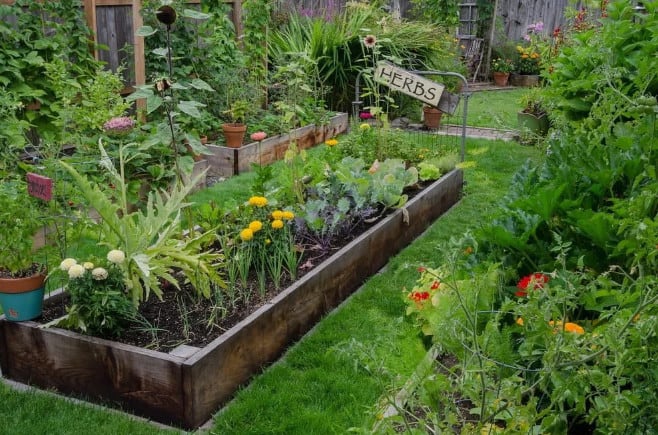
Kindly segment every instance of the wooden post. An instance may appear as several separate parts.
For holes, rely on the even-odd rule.
[[[242,0],[233,0],[233,22],[235,29],[236,37],[239,41],[243,33],[242,24]]]
[[[144,37],[137,36],[137,30],[143,26],[143,20],[141,14],[141,8],[142,4],[141,0],[134,0],[132,4],[133,31],[134,45],[134,62],[135,84],[137,86],[143,85],[146,83],[145,60],[145,50]],[[136,103],[138,112],[146,108],[146,102],[143,98],[136,101]]]
[[[93,54],[94,58],[98,59],[98,51],[96,46],[97,38],[96,36],[97,32],[96,9],[96,0],[84,0],[83,6],[86,20],[88,26],[91,30],[90,50]]]

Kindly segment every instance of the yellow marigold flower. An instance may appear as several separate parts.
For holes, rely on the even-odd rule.
[[[325,140],[325,144],[330,147],[332,147],[338,144],[338,141],[335,139],[330,139],[326,141]]]
[[[248,241],[252,239],[253,237],[253,231],[247,227],[240,232],[240,238],[244,241]]]
[[[282,212],[282,218],[286,220],[292,220],[295,216],[293,212],[286,210]]]
[[[361,123],[359,127],[361,129],[359,130],[364,130],[364,131],[369,129],[372,127],[367,123]]]
[[[256,206],[259,207],[263,207],[268,204],[266,203],[268,202],[266,198],[261,196],[251,196],[248,201],[250,205]]]
[[[521,56],[522,59],[527,59],[528,57],[529,56],[525,53],[524,52]]]
[[[250,223],[248,227],[254,233],[262,229],[262,222],[257,220],[255,220]]]
[[[279,219],[279,220],[283,218],[283,212],[280,210],[276,210],[272,212],[271,215],[273,219]]]
[[[283,228],[284,224],[282,220],[276,219],[277,220],[273,220],[271,225],[273,229],[279,229]]]

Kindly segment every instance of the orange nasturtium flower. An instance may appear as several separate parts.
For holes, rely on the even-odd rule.
[[[557,322],[549,321],[549,325],[556,327],[553,332],[555,333],[560,329],[558,328],[563,328],[567,332],[574,333],[580,335],[585,333],[584,328],[577,324],[572,322],[566,322],[563,327],[561,320]]]

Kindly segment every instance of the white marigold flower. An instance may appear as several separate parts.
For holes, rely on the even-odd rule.
[[[108,275],[108,271],[105,268],[99,267],[92,269],[92,276],[94,280],[98,280],[98,281],[107,279]]]
[[[112,250],[108,252],[107,257],[108,261],[115,264],[122,264],[125,259],[125,254],[123,251],[119,250]]]
[[[60,270],[67,271],[74,265],[78,263],[77,262],[75,259],[71,258],[65,258],[60,264]]]
[[[78,264],[73,264],[68,270],[68,275],[70,279],[76,279],[82,277],[85,273],[85,269],[82,265]]]
[[[86,270],[92,270],[94,268],[94,264],[91,262],[85,262],[84,261],[83,266]]]

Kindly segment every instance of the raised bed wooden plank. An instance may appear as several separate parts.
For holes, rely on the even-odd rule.
[[[55,328],[43,329],[35,322],[12,323],[0,320],[0,363],[4,377],[94,399],[120,402],[124,408],[161,422],[192,429],[200,426],[248,380],[281,354],[289,344],[305,333],[329,311],[340,303],[406,245],[425,230],[433,221],[459,200],[463,179],[462,170],[454,170],[413,198],[405,206],[407,213],[397,210],[346,246],[256,312],[205,347],[187,357],[171,355],[85,336]]]
[[[138,414],[146,415],[163,422],[180,422],[184,417],[182,413],[184,397],[181,388],[183,358],[102,339],[86,336],[57,328],[41,329],[36,322],[3,322],[1,327],[3,360],[2,373],[4,377],[25,383],[55,389],[66,394],[89,396],[105,401],[121,403]]]

